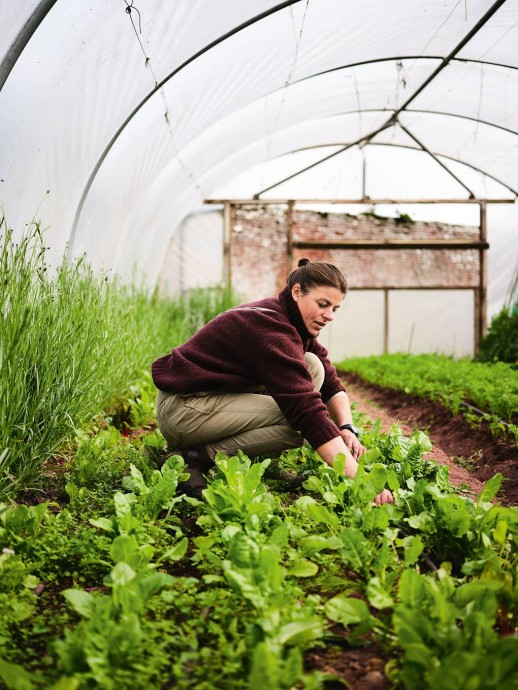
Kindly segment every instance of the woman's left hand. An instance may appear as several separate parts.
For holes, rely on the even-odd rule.
[[[354,458],[357,459],[365,453],[366,449],[359,441],[355,434],[349,430],[342,430],[341,435],[348,449],[351,453]]]

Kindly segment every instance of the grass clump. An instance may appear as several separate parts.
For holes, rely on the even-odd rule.
[[[75,429],[83,425],[127,389],[130,382],[149,369],[151,361],[189,337],[199,324],[200,304],[202,317],[208,319],[233,301],[228,292],[217,289],[205,293],[199,289],[176,299],[162,299],[134,285],[128,286],[105,275],[96,275],[84,258],[72,262],[65,259],[51,271],[47,266],[43,232],[37,224],[32,225],[18,243],[14,243],[12,233],[3,217],[0,221],[0,311],[2,324],[0,338],[0,498],[11,498],[26,490],[33,490],[41,483],[43,466]]]

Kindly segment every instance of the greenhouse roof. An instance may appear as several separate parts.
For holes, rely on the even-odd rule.
[[[392,159],[395,150],[408,152],[410,164],[401,164],[374,192],[379,196],[414,196],[416,154],[439,171],[452,199],[517,197],[518,185],[518,0],[377,0],[300,0],[278,3],[261,0],[224,1],[94,0],[87,2],[64,0],[0,0],[2,27],[0,35],[0,199],[9,225],[19,232],[35,217],[45,225],[54,255],[87,253],[94,265],[110,267],[124,274],[135,264],[152,285],[158,278],[169,237],[182,220],[242,173],[263,166],[250,195],[269,188],[268,195],[298,197],[294,174],[322,160],[342,157],[347,167],[372,154]],[[348,198],[360,198],[366,193],[360,177],[345,192]],[[393,189],[394,177],[401,182],[403,192]],[[424,196],[433,197],[437,190],[429,188]],[[276,184],[288,176],[292,183]]]

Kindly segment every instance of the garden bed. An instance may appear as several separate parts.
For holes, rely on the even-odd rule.
[[[380,418],[383,429],[388,430],[392,424],[399,423],[407,434],[416,429],[425,430],[434,445],[430,456],[440,463],[449,465],[451,482],[460,486],[465,485],[467,489],[476,494],[480,492],[482,485],[496,473],[501,472],[504,478],[498,497],[505,505],[518,505],[518,448],[511,438],[500,435],[495,437],[487,423],[480,419],[480,428],[474,428],[461,413],[453,414],[440,403],[370,383],[354,372],[342,372],[342,378],[352,402],[356,402],[358,411],[365,413],[371,419]]]

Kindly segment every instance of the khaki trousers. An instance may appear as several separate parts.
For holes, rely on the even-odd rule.
[[[304,442],[302,435],[290,426],[273,398],[265,394],[258,388],[253,391],[219,392],[215,391],[192,394],[177,394],[158,391],[156,412],[159,429],[171,448],[181,449],[203,444],[212,460],[218,451],[232,457],[239,448],[251,458],[267,453],[278,453],[288,449],[301,446]],[[318,357],[312,353],[305,353],[305,360],[317,391],[321,389],[324,378],[324,368]]]

